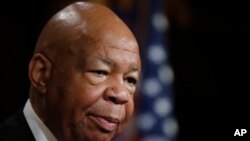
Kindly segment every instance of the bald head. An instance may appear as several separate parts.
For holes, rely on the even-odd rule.
[[[70,5],[60,11],[54,16],[49,21],[44,28],[38,40],[34,55],[31,60],[29,66],[29,75],[31,83],[30,98],[34,110],[59,141],[109,141],[122,132],[133,113],[134,107],[133,96],[135,92],[140,73],[141,65],[138,45],[133,35],[129,29],[112,11],[105,7],[97,4],[82,2],[78,2]]]
[[[87,47],[92,47],[96,42],[101,42],[107,38],[113,38],[112,40],[118,40],[114,38],[116,37],[124,36],[123,40],[126,44],[130,44],[131,47],[138,46],[132,33],[119,17],[116,16],[112,11],[105,7],[101,5],[92,3],[81,2],[77,2],[70,5],[60,11],[55,15],[51,18],[44,28],[40,36],[36,46],[35,53],[42,53],[45,55],[54,63],[58,56],[58,55],[62,56],[81,51]],[[89,46],[90,43],[92,46]]]

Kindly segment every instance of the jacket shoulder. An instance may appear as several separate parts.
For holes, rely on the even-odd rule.
[[[22,111],[19,111],[19,112],[11,117],[5,121],[0,125],[0,141],[21,141],[19,140],[26,141],[35,141],[35,140],[30,129]]]

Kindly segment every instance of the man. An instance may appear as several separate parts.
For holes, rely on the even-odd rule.
[[[36,46],[34,54],[29,65],[29,76],[31,83],[29,98],[22,112],[3,123],[0,128],[0,139],[9,141],[20,140],[55,141],[109,141],[115,138],[118,134],[122,132],[132,115],[134,106],[133,98],[136,88],[136,84],[139,79],[141,65],[138,45],[133,35],[126,25],[110,10],[103,6],[91,3],[83,2],[78,2],[70,5],[60,11],[48,21],[41,33]]]

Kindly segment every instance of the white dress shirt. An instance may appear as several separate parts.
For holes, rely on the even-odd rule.
[[[25,117],[32,132],[36,140],[37,141],[57,141],[57,140],[50,130],[48,128],[41,120],[34,111],[31,104],[30,100],[28,99],[23,110],[24,114]]]

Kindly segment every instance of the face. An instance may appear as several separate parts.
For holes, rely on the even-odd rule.
[[[124,37],[120,38],[116,36],[106,36],[103,40],[92,43],[84,47],[83,51],[78,51],[75,55],[71,55],[66,59],[62,59],[54,68],[47,92],[46,103],[47,115],[45,119],[45,122],[55,134],[59,140],[96,141],[109,141],[122,131],[133,113],[134,107],[133,97],[136,89],[136,85],[139,78],[140,70],[140,59],[137,45],[133,38]],[[74,46],[82,48],[80,43]]]

